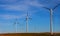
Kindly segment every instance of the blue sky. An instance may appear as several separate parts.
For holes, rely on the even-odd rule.
[[[49,28],[50,24],[50,14],[48,10],[41,7],[53,8],[60,3],[60,0],[0,0],[0,33],[3,33],[8,32],[6,33],[15,32],[16,31],[16,27],[17,27],[17,32],[26,32],[26,23],[25,19],[26,17],[26,13],[29,12],[29,17],[33,18],[31,19],[33,20],[29,20],[28,28],[28,32],[49,32],[50,30],[50,26]],[[53,12],[53,31],[56,32],[60,32],[60,27],[59,29],[60,25],[59,27],[60,23],[60,6],[58,6]],[[20,23],[21,24],[14,25],[15,19],[17,18],[18,20],[16,21]]]

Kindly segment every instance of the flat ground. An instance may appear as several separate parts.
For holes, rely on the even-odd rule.
[[[7,33],[5,34],[0,34],[0,36],[52,36],[52,35],[49,34],[51,33]],[[60,33],[54,33],[54,35],[53,36],[60,36]]]

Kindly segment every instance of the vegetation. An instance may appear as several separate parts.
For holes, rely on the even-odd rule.
[[[7,33],[5,34],[0,34],[0,36],[60,36],[60,33],[55,33],[52,35],[49,34],[51,33]]]

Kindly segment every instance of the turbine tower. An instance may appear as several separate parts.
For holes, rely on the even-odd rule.
[[[29,19],[31,19],[28,14],[28,13],[27,11],[26,20],[26,32],[28,32],[28,23]]]
[[[60,4],[59,4],[53,8],[42,7],[44,8],[48,10],[49,10],[50,14],[50,32],[52,36],[53,34],[53,27],[52,29],[53,21],[53,12]]]
[[[17,24],[21,24],[17,21],[19,20],[16,18],[14,24],[12,25],[14,25],[16,29],[15,31],[17,34]]]

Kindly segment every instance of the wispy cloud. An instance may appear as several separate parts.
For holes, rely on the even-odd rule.
[[[34,1],[26,0],[25,1],[23,0],[21,4],[20,2],[22,1],[18,2],[14,3],[16,4],[12,4],[6,5],[8,4],[0,5],[0,7],[3,7],[3,9],[8,10],[16,10],[19,11],[17,10],[21,11],[25,11],[29,10],[29,7],[32,6],[39,7],[43,7],[45,5],[40,4],[35,0]],[[7,1],[11,2],[9,1],[13,2],[14,1],[14,2],[18,0],[4,0]]]
[[[9,3],[13,3],[19,0],[0,0],[0,3],[7,3],[5,4]]]
[[[15,18],[19,19],[24,18],[25,15],[26,17],[26,14],[20,15],[21,16],[13,15],[8,15],[4,14],[6,15],[0,15],[0,18],[5,19],[17,19]]]
[[[24,5],[1,5],[1,8],[3,6],[5,10],[14,10],[21,11],[28,10],[28,6]]]
[[[30,7],[32,6],[37,7],[41,7],[45,6],[37,2],[37,0],[0,0],[0,2],[5,3],[7,4],[0,4],[0,8],[1,7],[3,8],[1,9],[8,10],[12,11],[10,10],[16,11],[14,10],[19,11],[28,12],[26,11],[30,12],[34,12],[33,13],[37,11],[35,10],[31,11],[27,11],[31,9]],[[0,15],[0,17],[2,17],[4,19],[10,19],[19,18],[23,18],[21,17],[26,16],[26,14],[23,14],[19,16],[13,15]],[[8,2],[11,3],[12,2],[16,2],[13,4],[8,4]]]
[[[26,4],[37,7],[43,7],[44,5],[37,2],[39,1],[35,0],[33,1],[26,1]]]

